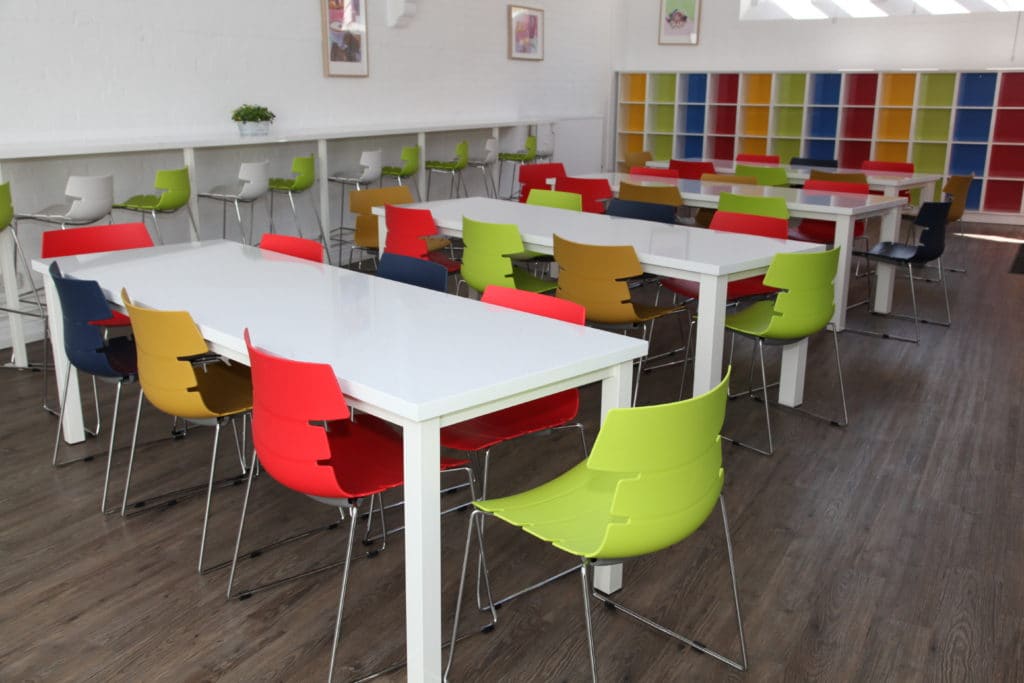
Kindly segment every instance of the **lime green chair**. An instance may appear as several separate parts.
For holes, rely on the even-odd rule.
[[[770,456],[774,451],[768,402],[764,354],[764,345],[787,345],[804,339],[828,327],[834,311],[834,281],[838,266],[839,248],[826,251],[810,253],[777,253],[764,278],[764,283],[781,290],[775,299],[758,301],[726,318],[725,329],[756,341],[759,353],[762,385],[756,388],[750,387],[746,393],[753,396],[755,391],[760,390],[765,409],[768,438],[768,450],[735,440],[736,444]],[[798,411],[840,427],[848,426],[848,417],[836,329],[832,326],[836,364],[842,407],[842,420],[825,417],[803,410]]]
[[[382,177],[394,178],[398,185],[403,185],[405,180],[410,179],[418,172],[420,160],[420,147],[416,145],[402,147],[401,156],[401,166],[384,166],[381,173]],[[410,187],[417,193],[417,202],[418,200],[418,191],[414,183],[410,183]]]
[[[464,192],[464,183],[462,177],[462,171],[468,166],[468,142],[463,140],[456,146],[454,159],[449,161],[429,160],[425,162],[425,167],[428,172],[427,181],[427,195],[425,199],[429,200],[430,194],[430,182],[434,172],[451,174],[451,180],[449,192],[449,197],[457,197],[461,187]]]
[[[498,190],[499,196],[502,183],[501,179],[505,161],[513,164],[511,177],[512,179],[509,196],[510,198],[517,186],[516,176],[519,166],[525,163],[532,163],[536,161],[537,155],[537,139],[535,135],[528,135],[524,144],[524,149],[517,152],[502,152],[498,154],[499,167],[498,186]]]
[[[307,156],[294,157],[292,165],[293,178],[270,178],[269,182],[270,200],[270,231],[274,233],[274,196],[278,193],[287,193],[298,236],[304,238],[297,214],[294,195],[302,193],[312,188],[316,182],[315,161],[315,156],[311,154]],[[317,222],[319,233],[319,238],[330,262],[330,253],[326,234],[316,206],[316,199],[309,195],[312,208]]]
[[[749,176],[755,178],[758,185],[788,187],[789,181],[786,169],[780,166],[768,166],[741,164],[736,164],[734,174],[741,176]]]
[[[582,211],[582,195],[571,192],[551,190],[532,189],[526,201],[527,204],[558,208],[576,211]]]
[[[501,224],[478,221],[463,216],[463,234],[464,250],[462,256],[461,276],[468,286],[481,293],[489,284],[541,293],[554,291],[558,283],[537,277],[525,270],[513,265],[512,255],[520,255],[526,252],[517,226],[513,224]]]
[[[154,188],[163,192],[154,195],[146,194],[133,196],[123,202],[114,204],[112,208],[127,210],[141,213],[144,221],[146,213],[151,215],[158,242],[163,245],[157,218],[158,213],[172,213],[182,208],[186,208],[194,236],[197,242],[200,238],[196,222],[189,206],[191,191],[188,166],[178,169],[157,171],[155,178]]]
[[[749,196],[730,193],[722,193],[719,197],[719,203],[717,209],[721,211],[785,219],[790,218],[785,198],[775,197]]]
[[[558,477],[535,488],[507,497],[475,501],[466,538],[479,533],[483,515],[496,517],[579,559],[592,679],[598,680],[588,594],[656,629],[741,671],[748,668],[731,541],[722,490],[724,477],[720,431],[724,420],[729,375],[709,393],[683,401],[651,406],[619,409],[609,412],[588,458]],[[693,640],[664,628],[591,588],[589,576],[593,565],[643,556],[670,547],[695,533],[712,514],[717,501],[722,515],[741,652],[741,662],[734,661]],[[469,555],[467,542],[453,629],[456,635]],[[447,666],[450,671],[454,653],[454,636]]]

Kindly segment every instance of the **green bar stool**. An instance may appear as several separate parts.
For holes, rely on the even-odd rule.
[[[137,212],[142,214],[143,222],[147,213],[151,216],[158,243],[164,244],[157,218],[158,213],[171,214],[182,208],[186,209],[195,240],[200,240],[196,222],[188,205],[191,197],[191,190],[188,166],[178,169],[157,171],[154,183],[155,190],[162,191],[158,194],[145,194],[133,196],[118,204],[114,204],[113,208]]]
[[[418,145],[404,146],[401,152],[401,166],[383,166],[381,173],[382,178],[394,178],[398,185],[403,185],[405,180],[410,179],[418,172],[420,159],[420,148]],[[410,186],[416,195],[418,202],[418,191],[414,183],[410,182]]]

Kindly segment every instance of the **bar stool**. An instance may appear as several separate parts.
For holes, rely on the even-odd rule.
[[[512,182],[510,188],[510,198],[516,186],[516,176],[519,166],[526,163],[531,163],[535,161],[537,156],[537,140],[535,135],[528,135],[525,141],[524,149],[518,152],[503,152],[498,154],[499,164],[499,170],[498,187],[500,191],[502,174],[505,161],[513,164],[512,173]]]
[[[32,300],[26,301],[19,295],[18,271],[19,265],[24,269],[24,277],[30,280],[32,272],[27,258],[18,239],[11,196],[10,183],[0,183],[0,251],[0,278],[2,278],[5,300],[0,310],[7,313],[11,332],[13,368],[41,367],[43,371],[44,388],[43,403],[46,408],[46,388],[49,384],[46,380],[46,342],[42,363],[38,365],[29,363],[25,346],[24,330],[20,316],[28,316],[44,320],[44,339],[48,341],[47,328],[45,322],[46,313],[38,290],[31,288]],[[11,243],[9,250],[5,242],[9,239]]]
[[[485,143],[485,154],[483,158],[471,159],[467,162],[467,167],[477,168],[481,170],[484,180],[484,186],[487,196],[496,198],[498,194],[492,173],[491,168],[497,161],[498,157],[498,140],[492,136]]]
[[[289,178],[273,178],[269,179],[270,203],[270,232],[274,233],[274,197],[276,193],[287,193],[298,237],[304,237],[297,214],[294,196],[312,188],[316,181],[315,166],[315,156],[311,154],[307,156],[301,156],[293,158],[292,171],[295,177]],[[316,201],[311,197],[311,204],[318,227],[320,240],[323,244],[324,249],[328,251],[328,262],[330,262],[327,237],[317,210]]]
[[[188,166],[179,169],[167,170],[157,170],[153,188],[163,191],[157,195],[136,195],[114,206],[114,208],[138,212],[143,215],[143,222],[147,213],[151,215],[157,240],[161,244],[165,243],[161,235],[157,218],[157,213],[172,213],[182,208],[186,208],[194,236],[197,242],[200,238],[197,225],[188,205],[191,195],[191,190]]]
[[[401,153],[401,166],[383,166],[381,173],[382,177],[394,178],[398,185],[403,185],[403,180],[410,179],[419,171],[420,153],[420,149],[419,145],[403,146]],[[410,186],[416,195],[418,201],[418,192],[415,183],[410,182]]]
[[[16,214],[15,219],[31,220],[60,225],[61,229],[71,226],[87,225],[96,222],[105,217],[109,220],[113,204],[113,175],[103,176],[69,176],[64,193],[72,201],[46,207],[37,213]]]
[[[269,160],[260,162],[243,162],[240,166],[238,177],[239,182],[233,185],[223,185],[217,186],[206,192],[197,193],[199,197],[205,197],[217,200],[222,202],[222,238],[226,238],[226,210],[229,203],[233,203],[243,242],[251,244],[254,230],[254,209],[255,201],[267,194],[269,187]],[[246,237],[240,210],[239,203],[248,203],[250,207],[250,227],[248,237]]]
[[[430,194],[430,182],[434,172],[451,174],[451,181],[449,193],[450,198],[458,196],[459,186],[464,186],[461,173],[468,165],[468,142],[464,140],[456,145],[454,159],[449,161],[431,160],[426,161],[425,166],[428,172],[427,181],[427,192],[426,199],[429,200]]]
[[[361,190],[373,183],[381,181],[382,169],[382,150],[366,150],[361,153],[359,162],[362,170],[357,176],[355,172],[341,171],[328,177],[328,181],[340,183],[342,187],[339,232],[352,231],[344,225],[346,187],[350,185],[356,190]]]

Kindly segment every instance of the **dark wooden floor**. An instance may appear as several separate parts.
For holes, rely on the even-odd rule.
[[[788,413],[775,413],[778,452],[771,459],[729,446],[725,451],[726,487],[750,660],[746,675],[673,644],[618,614],[594,608],[603,680],[1024,681],[1024,402],[1020,395],[1024,376],[1024,275],[1009,275],[1017,244],[973,239],[951,245],[950,261],[967,255],[970,273],[949,275],[955,326],[926,328],[919,346],[849,334],[840,335],[852,423],[844,430]],[[0,397],[0,681],[283,681],[324,679],[340,574],[332,570],[241,601],[224,599],[226,572],[195,573],[202,506],[198,498],[124,519],[98,513],[103,459],[53,469],[49,464],[55,419],[38,409],[39,374],[3,370]],[[453,675],[456,680],[579,681],[588,677],[578,581],[573,577],[504,607],[497,631],[461,642]],[[628,564],[622,600],[731,655],[737,652],[720,520],[714,515],[701,531],[672,549]],[[400,660],[404,652],[402,537],[397,535],[383,554],[354,564],[338,666],[347,679]],[[203,480],[211,433],[197,428],[180,442],[169,439],[170,420],[147,407],[133,493],[144,495]],[[504,446],[494,457],[493,493],[510,492],[548,478],[580,458],[574,435],[565,433]],[[257,487],[249,528],[251,545],[334,518],[331,510],[264,479]],[[501,592],[567,562],[558,553],[496,523],[487,526],[493,581]],[[245,585],[340,557],[345,537],[341,530],[325,533],[247,561],[239,577]],[[807,401],[825,411],[837,410],[830,338],[823,336],[811,342]],[[237,487],[215,492],[210,555],[215,561],[229,556],[243,490]],[[445,518],[445,610],[451,610],[467,517],[458,513]],[[729,404],[727,433],[756,436],[761,428],[759,405],[743,398]],[[679,375],[666,371],[644,377],[640,402],[665,401],[674,394]],[[130,390],[123,412],[114,472],[115,496],[121,492],[135,392]],[[592,437],[596,428],[597,393],[590,387],[582,411]],[[922,285],[921,305],[935,311],[937,287]],[[1014,235],[1012,229],[970,226],[989,235]],[[95,438],[69,455],[104,449]],[[850,316],[854,325],[872,324],[861,309]],[[233,461],[227,448],[219,470],[230,475]],[[905,279],[898,281],[897,303],[907,303]],[[745,377],[746,359],[737,362],[736,377]]]

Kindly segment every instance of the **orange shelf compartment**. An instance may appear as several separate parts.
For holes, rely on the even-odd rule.
[[[911,124],[911,109],[899,109],[883,108],[878,110],[878,119],[876,137],[883,140],[906,140],[910,138]]]
[[[620,107],[620,118],[619,127],[621,131],[636,132],[643,132],[645,123],[644,118],[644,105],[640,104],[622,104]]]
[[[646,74],[638,73],[640,74],[620,74],[620,101],[643,102],[646,97]]]
[[[745,84],[743,103],[748,104],[754,104],[767,105],[771,102],[772,82],[772,74],[749,74],[745,76],[744,84]]]
[[[903,142],[877,142],[875,148],[874,159],[882,161],[893,161],[904,162],[908,161],[909,147],[909,143]]]
[[[1001,107],[1024,107],[1024,72],[1006,72],[1001,75],[1001,80],[998,105]]]
[[[619,134],[619,147],[621,155],[624,157],[626,153],[639,152],[643,150],[643,134],[627,134]]]
[[[742,134],[756,136],[767,136],[768,132],[769,110],[768,106],[747,106],[742,109],[741,115],[742,117]]]
[[[754,154],[763,155],[768,153],[768,138],[744,137],[739,139],[739,148],[737,153],[746,154]]]
[[[912,106],[914,102],[916,75],[912,73],[902,73],[896,74],[888,73],[882,75],[880,105],[885,106]]]

